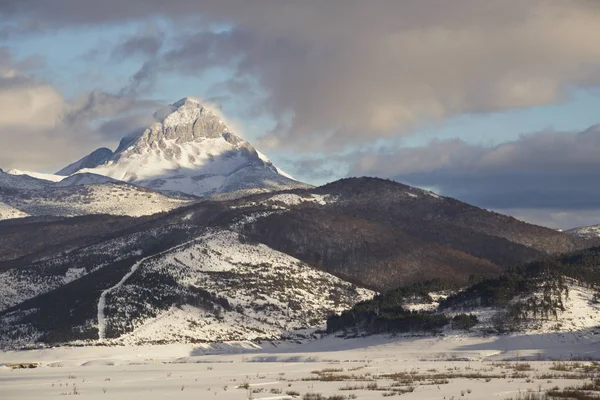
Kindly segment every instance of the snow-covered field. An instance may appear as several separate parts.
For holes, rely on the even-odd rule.
[[[353,339],[326,338],[304,344],[235,342],[217,345],[174,344],[165,346],[56,348],[52,349],[0,353],[0,363],[41,363],[37,369],[18,369],[0,368],[0,399],[43,399],[66,395],[77,395],[81,398],[98,399],[165,399],[274,399],[301,398],[308,393],[320,394],[326,399],[336,395],[335,399],[378,399],[384,396],[401,395],[403,399],[512,399],[528,391],[538,392],[586,383],[599,371],[600,365],[589,361],[573,361],[581,358],[587,360],[600,356],[597,338],[577,336],[577,341],[567,333],[542,335],[518,335],[482,338],[467,336],[395,338],[381,336]]]

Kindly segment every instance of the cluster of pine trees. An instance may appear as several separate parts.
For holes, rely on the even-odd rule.
[[[358,303],[350,310],[329,318],[327,322],[327,331],[330,333],[342,330],[354,329],[373,334],[389,332],[401,333],[421,331],[436,331],[449,324],[452,320],[443,314],[436,314],[429,312],[419,312],[407,310],[404,306],[406,302],[432,303],[433,299],[429,296],[430,292],[439,291],[451,288],[452,284],[437,280],[407,286],[390,291],[384,294],[377,295],[371,300]]]

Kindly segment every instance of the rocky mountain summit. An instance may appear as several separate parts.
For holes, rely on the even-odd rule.
[[[154,113],[156,122],[144,130],[124,138],[114,153],[107,149],[100,149],[61,170],[58,174],[69,174],[87,172],[106,176],[166,193],[171,192],[182,192],[200,197],[233,192],[247,193],[253,191],[276,190],[305,187],[309,186],[295,180],[274,166],[272,162],[229,128],[218,113],[202,105],[198,100],[188,97]]]

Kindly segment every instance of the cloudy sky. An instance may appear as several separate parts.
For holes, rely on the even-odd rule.
[[[558,229],[600,222],[600,128],[594,125],[600,122],[600,2],[593,0],[455,0],[301,0],[181,0],[159,1],[133,0],[1,0],[0,15],[0,167],[52,172],[100,146],[116,147],[119,138],[150,121],[152,110],[186,96],[196,96],[218,106],[244,137],[299,179],[317,184],[346,176],[364,175],[388,177]]]

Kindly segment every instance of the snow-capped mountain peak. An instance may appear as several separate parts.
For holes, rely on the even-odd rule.
[[[139,146],[161,146],[160,141],[173,141],[178,144],[201,141],[207,139],[222,139],[234,145],[239,144],[245,141],[233,133],[231,129],[227,126],[218,113],[206,107],[196,99],[190,97],[186,97],[154,113],[155,123],[153,124],[132,140],[129,147],[136,146],[139,151]]]
[[[197,136],[201,137],[202,133],[209,137],[216,136],[229,131],[229,129],[215,111],[205,106],[197,99],[190,97],[186,97],[163,109],[157,111],[154,115],[155,119],[165,127],[171,135],[177,132],[169,131],[168,128],[172,128],[193,125],[200,121],[200,124],[197,130],[192,132]],[[202,126],[210,128],[203,131],[198,129]]]
[[[285,189],[308,186],[292,179],[273,165],[268,159],[226,125],[219,112],[206,107],[198,99],[186,97],[154,113],[155,122],[144,130],[123,139],[116,152],[103,163],[96,166],[88,166],[83,162],[87,157],[71,165],[77,166],[79,162],[82,168],[70,172],[87,172],[102,175],[162,191],[182,192],[199,196],[205,196],[227,192]]]

